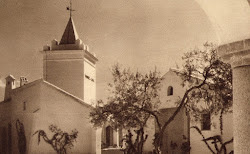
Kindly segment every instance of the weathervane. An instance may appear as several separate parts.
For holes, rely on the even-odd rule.
[[[72,4],[71,0],[70,1],[70,5],[71,6],[67,7],[67,10],[71,11],[70,12],[70,19],[72,15],[72,11],[76,11],[72,9]]]

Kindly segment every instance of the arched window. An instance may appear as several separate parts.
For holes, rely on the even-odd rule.
[[[108,147],[113,145],[113,128],[111,126],[107,126],[106,129],[106,146]]]
[[[171,86],[168,87],[167,96],[173,95],[173,87]]]

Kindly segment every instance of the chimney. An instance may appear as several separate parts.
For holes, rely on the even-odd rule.
[[[26,77],[21,76],[20,79],[20,87],[28,83],[28,81]]]
[[[11,98],[11,95],[10,97],[12,89],[16,88],[15,87],[15,78],[11,75],[8,76],[4,79],[6,79],[6,83],[5,92],[4,100],[7,100]]]

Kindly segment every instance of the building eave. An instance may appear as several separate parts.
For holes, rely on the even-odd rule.
[[[26,84],[20,87],[13,89],[12,93],[13,91],[13,93],[17,93],[17,92],[25,89],[37,84],[41,83],[46,85],[52,88],[65,95],[66,96],[67,96],[73,99],[77,102],[84,106],[89,107],[87,108],[92,108],[94,107],[90,105],[85,102],[81,99],[77,97],[62,89],[48,82],[43,79],[39,79],[37,80],[36,80],[32,82]],[[6,101],[8,101],[7,99]],[[5,102],[4,100],[3,102]]]

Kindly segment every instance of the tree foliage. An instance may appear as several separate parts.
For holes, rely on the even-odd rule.
[[[205,43],[203,50],[195,49],[190,52],[186,53],[183,57],[184,63],[182,72],[178,74],[182,77],[183,81],[183,85],[190,89],[193,87],[196,87],[189,92],[188,99],[188,103],[185,104],[185,106],[188,110],[194,114],[198,114],[206,112],[213,114],[218,114],[222,112],[226,112],[231,111],[232,101],[232,72],[230,64],[223,62],[220,58],[217,53],[216,46],[211,43]]]
[[[128,133],[125,140],[127,144],[128,153],[142,153],[143,143],[147,140],[147,135],[144,135],[144,128],[152,112],[157,109],[160,102],[159,99],[158,94],[160,83],[160,78],[159,73],[155,71],[147,74],[143,74],[138,72],[133,73],[128,69],[122,69],[119,65],[115,65],[112,69],[113,83],[109,84],[111,94],[106,103],[102,101],[98,101],[96,108],[94,108],[90,115],[91,117],[91,122],[96,126],[102,126],[107,123],[116,128],[128,129]],[[129,129],[135,130],[133,134],[137,135],[135,140],[133,143],[132,136],[133,135]]]
[[[161,153],[161,149],[163,142],[164,133],[167,127],[175,118],[180,111],[184,106],[193,116],[198,117],[201,113],[220,114],[230,111],[232,104],[232,71],[230,65],[221,61],[217,54],[216,48],[213,44],[205,43],[203,50],[197,49],[193,50],[185,54],[183,57],[184,64],[182,70],[176,73],[182,78],[183,82],[182,84],[186,91],[177,104],[177,108],[173,114],[164,122],[160,122],[159,117],[158,107],[160,103],[158,96],[158,92],[160,89],[160,78],[156,72],[150,73],[144,76],[138,72],[134,74],[125,69],[122,72],[119,67],[115,66],[112,71],[114,83],[109,85],[113,89],[112,93],[113,95],[109,98],[107,104],[100,101],[91,114],[92,122],[97,126],[102,126],[106,121],[117,127],[130,128],[144,128],[149,117],[153,117],[158,128],[158,132],[154,134],[155,138],[153,144],[155,148],[154,152],[158,154]],[[221,123],[221,129],[222,127],[222,121]]]
[[[230,111],[232,104],[232,73],[231,66],[228,64],[223,62],[217,54],[216,46],[211,43],[205,43],[203,50],[195,49],[191,51],[184,54],[183,59],[184,63],[182,69],[177,73],[182,79],[182,84],[186,91],[177,104],[177,109],[169,119],[162,124],[158,124],[159,129],[159,133],[156,135],[154,140],[155,150],[156,154],[161,152],[162,140],[163,135],[166,128],[174,119],[179,112],[184,106],[190,114],[197,118],[200,117],[200,114],[205,113],[216,114],[221,113],[221,119],[223,113]],[[219,127],[222,129],[222,120]]]
[[[75,142],[78,135],[78,131],[76,130],[72,130],[72,132],[70,134],[66,132],[63,131],[56,126],[54,125],[50,125],[49,128],[50,131],[54,134],[50,140],[44,130],[40,130],[36,131],[33,135],[38,134],[38,144],[40,143],[41,139],[42,138],[46,143],[50,144],[57,153],[58,154],[66,154],[68,149],[72,148],[74,146],[73,143]]]
[[[199,134],[203,137],[204,142],[212,153],[217,154],[227,153],[226,145],[233,142],[233,138],[228,141],[223,141],[223,137],[221,136],[223,133],[223,119],[222,117],[224,113],[231,112],[232,110],[232,71],[230,64],[224,63],[220,58],[217,53],[216,46],[211,43],[205,43],[203,50],[195,49],[190,52],[186,53],[183,57],[184,63],[182,71],[179,74],[183,81],[182,85],[188,89],[178,107],[184,106],[195,119],[199,119],[200,115],[204,113],[209,113],[212,115],[216,115],[220,114],[220,128],[221,134],[213,136],[206,138],[205,137],[198,127],[194,126],[192,128],[196,129]],[[210,144],[214,145],[213,149]]]

